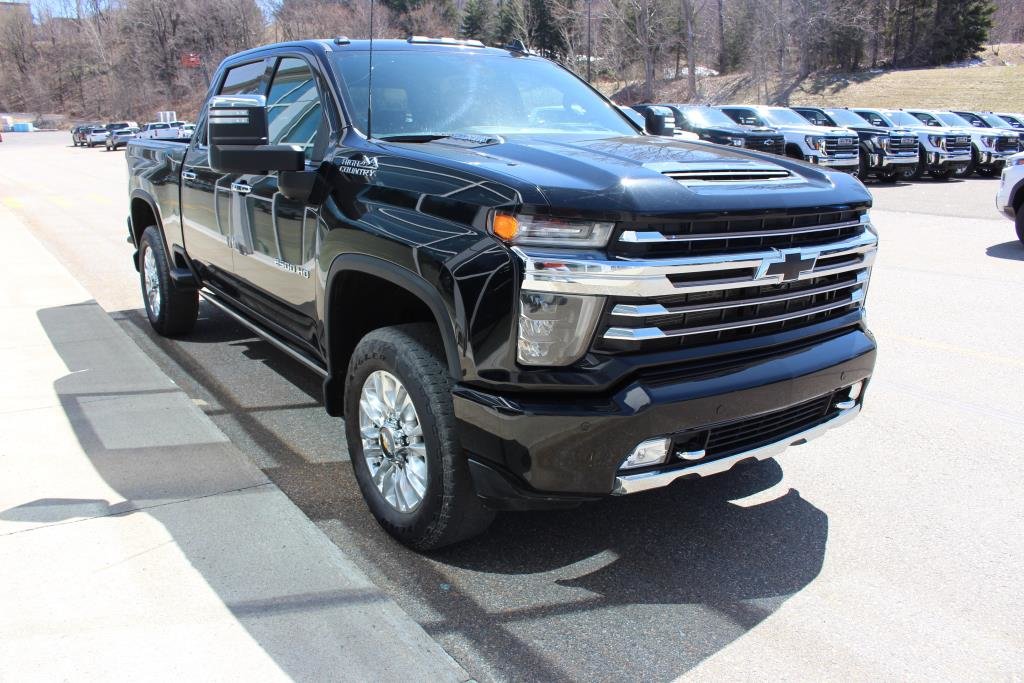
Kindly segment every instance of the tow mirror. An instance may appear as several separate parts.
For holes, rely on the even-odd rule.
[[[274,171],[299,171],[305,168],[304,152],[289,145],[270,145],[265,97],[257,95],[237,95],[233,96],[215,96],[210,101],[207,122],[207,129],[211,168],[222,173],[241,173],[264,174]]]
[[[645,123],[645,129],[647,133],[652,135],[673,137],[675,133],[675,120],[674,115],[671,110],[666,107],[659,107],[655,106],[646,108],[644,113]]]

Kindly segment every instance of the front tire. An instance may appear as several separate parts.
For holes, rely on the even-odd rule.
[[[149,226],[144,232],[139,247],[139,272],[146,312],[152,327],[161,336],[174,337],[186,334],[193,328],[198,317],[198,291],[176,289],[170,277],[170,264],[160,235],[156,226]]]
[[[951,170],[946,169],[935,171],[931,171],[931,176],[934,180],[939,181],[948,181],[952,174]]]
[[[1015,225],[1016,233],[1020,242],[1024,247],[1024,204],[1022,204],[1017,209],[1015,220]]]
[[[484,508],[473,487],[465,453],[458,442],[451,393],[451,381],[436,328],[426,324],[410,324],[378,329],[369,333],[358,343],[349,365],[345,387],[346,436],[353,469],[364,500],[378,523],[398,541],[419,551],[430,550],[449,545],[484,532],[495,514]]]

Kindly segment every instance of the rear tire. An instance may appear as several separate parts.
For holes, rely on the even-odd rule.
[[[372,515],[385,530],[403,544],[422,552],[446,546],[484,532],[495,516],[483,506],[475,491],[464,452],[458,441],[451,392],[451,380],[436,328],[428,324],[410,324],[376,329],[365,336],[356,347],[348,368],[344,395],[346,437],[356,481]]]
[[[149,226],[144,232],[139,245],[139,273],[146,313],[153,329],[162,336],[171,337],[181,336],[192,330],[198,317],[198,291],[177,289],[170,277],[170,266],[160,233],[155,226]]]

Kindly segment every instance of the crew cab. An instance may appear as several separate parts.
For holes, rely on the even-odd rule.
[[[919,152],[918,164],[912,177],[919,178],[926,173],[934,179],[944,181],[955,175],[964,175],[971,161],[971,142],[969,134],[965,131],[937,131],[915,117],[903,111],[859,108],[851,110],[873,126],[883,128],[899,128],[913,131],[918,138]]]
[[[752,129],[770,127],[775,128],[785,136],[785,155],[804,161],[852,173],[860,172],[860,148],[857,133],[842,127],[826,128],[815,126],[791,109],[783,107],[755,105],[717,107],[739,124]]]
[[[676,125],[683,130],[697,135],[702,140],[713,143],[737,147],[742,147],[758,151],[777,154],[785,154],[785,140],[783,135],[773,128],[767,127],[748,127],[739,125],[722,112],[709,106],[674,104],[659,105],[667,107],[675,114]],[[641,107],[649,107],[654,105],[637,105]]]
[[[912,130],[870,125],[865,119],[846,109],[807,107],[792,107],[795,111],[816,126],[833,127],[843,127],[857,132],[860,140],[860,156],[859,177],[864,179],[872,175],[883,181],[892,182],[898,178],[911,179],[917,175],[919,156],[919,145],[917,136]]]
[[[930,127],[968,133],[971,139],[972,149],[971,161],[963,175],[969,175],[973,172],[980,176],[989,177],[997,175],[1008,157],[1020,151],[1020,140],[1017,134],[992,128],[974,126],[969,122],[953,112],[915,109],[904,110]]]
[[[1016,135],[1019,137],[1018,127],[1009,121],[998,115],[988,112],[953,111],[952,113],[967,121],[972,126],[978,128],[989,128],[1008,133],[1012,136]]]
[[[276,44],[232,55],[219,66],[191,141],[131,140],[127,148],[130,206],[128,226],[148,320],[159,335],[184,336],[196,325],[200,297],[322,378],[325,411],[345,419],[346,443],[357,483],[372,515],[394,537],[416,549],[436,548],[482,532],[498,510],[558,508],[720,473],[742,463],[772,457],[855,417],[861,408],[877,354],[863,308],[878,240],[868,212],[872,198],[856,178],[782,157],[646,134],[605,97],[569,71],[514,44],[503,49],[447,39],[357,41],[341,38]]]
[[[1002,171],[1000,187],[997,194],[996,201],[997,207],[1009,218],[1015,221],[1015,227],[1018,238],[1024,247],[1024,153],[1020,153],[1009,158]]]

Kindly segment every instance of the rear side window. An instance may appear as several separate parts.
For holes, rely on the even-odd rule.
[[[280,61],[272,82],[267,99],[267,110],[270,144],[291,144],[303,147],[307,159],[317,158],[319,143],[328,133],[321,100],[314,75],[309,65],[302,58],[284,57]]]
[[[219,94],[228,95],[259,95],[264,93],[263,77],[265,72],[265,63],[262,59],[258,61],[230,68],[227,72]]]

